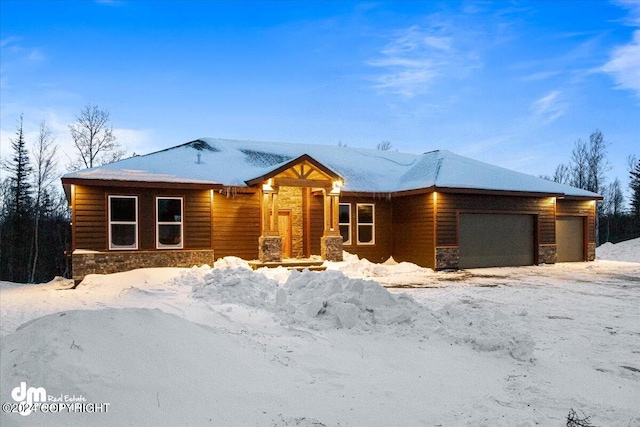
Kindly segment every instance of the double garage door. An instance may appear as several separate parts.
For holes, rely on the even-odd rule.
[[[459,268],[468,268],[502,266],[514,266],[531,265],[535,263],[534,215],[483,214],[459,214]]]

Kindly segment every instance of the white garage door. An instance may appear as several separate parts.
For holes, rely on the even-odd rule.
[[[567,262],[584,261],[584,221],[583,217],[557,217],[556,222],[557,262]]]
[[[461,214],[459,218],[459,268],[467,268],[501,266],[517,266],[534,264],[534,217],[530,215],[476,214]]]

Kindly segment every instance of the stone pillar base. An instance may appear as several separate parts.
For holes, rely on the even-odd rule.
[[[459,269],[459,247],[436,247],[436,270],[449,269]]]
[[[537,264],[552,264],[556,263],[557,259],[557,246],[554,244],[546,244],[544,245],[538,245],[538,257]]]
[[[323,260],[334,261],[343,261],[343,240],[342,236],[323,236],[321,239],[321,256]]]
[[[278,236],[259,236],[259,260],[262,262],[282,262],[282,237]]]
[[[596,257],[596,244],[593,242],[589,242],[587,246],[587,261],[594,261]]]

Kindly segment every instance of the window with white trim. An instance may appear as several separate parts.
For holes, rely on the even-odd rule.
[[[179,249],[183,248],[183,197],[156,197],[156,244],[158,249]]]
[[[138,250],[138,196],[110,196],[108,198],[108,214],[109,250]]]
[[[374,204],[359,204],[357,206],[357,243],[361,245],[375,244],[375,208]]]
[[[342,236],[344,245],[351,245],[351,204],[347,203],[340,203],[339,206],[339,229]]]

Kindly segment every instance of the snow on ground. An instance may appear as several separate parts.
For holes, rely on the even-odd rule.
[[[119,274],[89,276],[73,291],[62,279],[34,286],[0,282],[0,394],[2,402],[13,402],[11,391],[25,381],[27,387],[43,387],[51,398],[110,404],[107,413],[62,413],[0,414],[0,425],[48,425],[383,426],[564,426],[572,408],[598,426],[640,426],[640,260],[636,251],[635,262],[602,261],[515,268],[480,269],[455,272],[438,272],[391,260],[379,266],[349,255],[343,263],[328,263],[328,272],[289,272],[283,268],[252,271],[240,258],[219,259],[214,267],[145,269]]]
[[[597,259],[616,261],[636,262],[640,262],[640,237],[615,244],[608,242],[603,244],[597,248]]]

